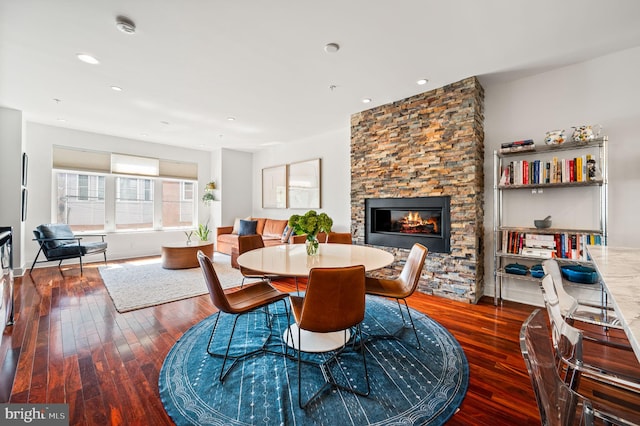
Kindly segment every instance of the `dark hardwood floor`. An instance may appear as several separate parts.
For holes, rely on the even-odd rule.
[[[37,269],[32,275],[16,280],[16,323],[3,335],[0,356],[0,397],[8,395],[10,402],[39,403],[69,403],[71,424],[90,425],[173,424],[164,410],[158,394],[158,375],[166,354],[179,337],[191,326],[215,312],[207,295],[121,314],[116,311],[100,277],[96,264],[86,266],[83,277],[76,266],[63,267],[62,275],[57,267]],[[409,300],[410,306],[427,314],[444,326],[455,336],[463,348],[470,365],[470,382],[468,391],[459,411],[448,423],[452,425],[534,425],[540,422],[532,387],[519,348],[518,338],[520,326],[535,307],[507,302],[495,308],[492,299],[486,298],[475,306],[415,293]],[[283,281],[275,284],[283,290],[294,291],[295,287],[292,282]],[[8,389],[15,373],[13,388]]]

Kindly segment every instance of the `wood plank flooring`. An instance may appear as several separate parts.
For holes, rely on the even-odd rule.
[[[165,412],[158,394],[158,375],[165,356],[174,343],[188,328],[215,312],[207,295],[121,314],[116,312],[97,269],[100,264],[89,264],[81,277],[77,267],[63,267],[63,273],[56,267],[40,268],[16,282],[16,323],[2,338],[0,354],[0,397],[18,403],[69,403],[71,423],[75,425],[166,425],[174,424]],[[409,300],[410,306],[430,316],[448,329],[461,344],[470,364],[470,382],[468,391],[459,411],[447,424],[454,425],[532,425],[540,423],[534,396],[518,343],[519,328],[534,307],[508,302],[494,308],[492,299],[485,298],[476,306],[416,293]],[[296,290],[292,282],[283,281],[275,284],[284,291]],[[15,371],[15,381],[9,387]]]

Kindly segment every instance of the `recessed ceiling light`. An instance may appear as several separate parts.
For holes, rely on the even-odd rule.
[[[140,136],[145,137],[149,135],[146,133],[140,133]]]
[[[228,122],[229,121],[235,121],[236,119],[235,117],[231,116],[230,116],[226,118]]]
[[[77,58],[82,61],[89,64],[95,65],[100,63],[99,60],[92,56],[88,54],[78,53]]]
[[[117,86],[111,86],[111,89],[115,91],[120,92],[123,90],[121,87]]]
[[[369,103],[373,100],[370,98],[365,98],[361,100],[363,101],[361,102],[365,103]]]
[[[167,125],[171,124],[167,121],[161,121],[161,124]]]
[[[424,85],[428,83],[428,79],[421,79],[417,81],[417,84],[420,85]]]
[[[330,53],[337,53],[340,48],[340,46],[336,43],[328,43],[330,44],[326,44],[324,47],[325,52]]]
[[[60,122],[66,122],[66,119],[62,118],[57,118],[57,121]]]

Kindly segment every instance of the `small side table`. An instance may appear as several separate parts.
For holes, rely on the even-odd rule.
[[[200,250],[204,252],[208,257],[213,258],[214,248],[213,242],[209,241],[193,241],[188,244],[186,242],[174,243],[169,243],[162,246],[162,253],[161,257],[162,263],[162,267],[166,269],[183,269],[199,267],[199,263],[197,257],[197,252]]]

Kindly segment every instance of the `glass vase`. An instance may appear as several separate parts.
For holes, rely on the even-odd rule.
[[[319,254],[319,242],[316,235],[311,235],[313,236],[308,236],[305,242],[307,255],[310,256],[315,256]]]

